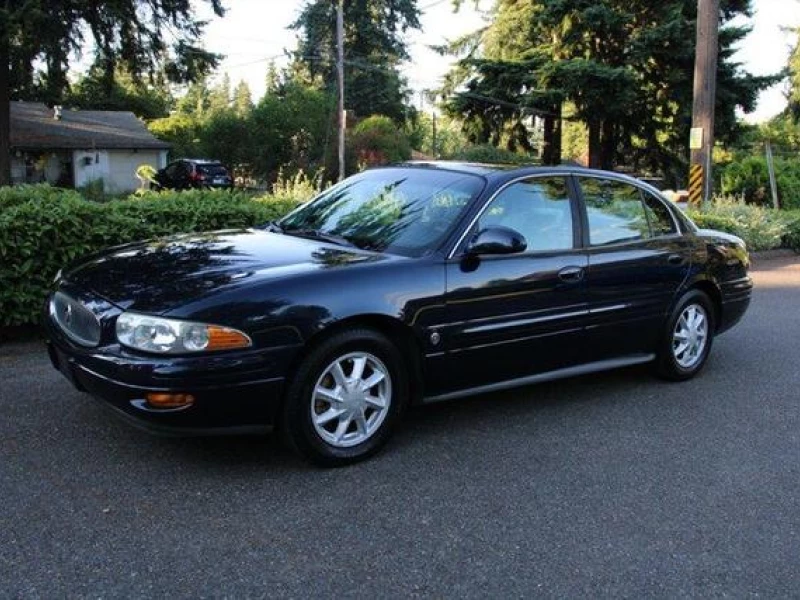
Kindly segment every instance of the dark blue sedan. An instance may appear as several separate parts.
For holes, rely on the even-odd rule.
[[[420,163],[367,171],[343,181],[280,220],[258,229],[181,236],[113,248],[65,269],[47,303],[45,320],[52,362],[77,388],[101,399],[120,414],[153,430],[209,433],[277,428],[300,454],[322,465],[340,465],[368,457],[386,442],[408,405],[449,399],[640,363],[651,363],[659,376],[677,381],[691,378],[703,368],[715,337],[739,321],[750,303],[749,257],[742,241],[734,236],[699,229],[649,185],[618,174],[574,168],[521,168],[512,170],[451,163]]]

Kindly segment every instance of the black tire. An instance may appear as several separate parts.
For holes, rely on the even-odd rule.
[[[656,365],[656,372],[661,378],[672,381],[684,381],[693,377],[701,371],[706,362],[712,347],[716,325],[716,316],[713,304],[708,296],[700,290],[694,289],[686,292],[676,304],[667,322],[657,356]],[[684,355],[675,351],[682,347],[676,336],[679,320],[693,308],[706,318],[706,334],[701,351]]]
[[[337,333],[316,346],[301,363],[288,386],[284,401],[281,422],[282,433],[289,447],[304,458],[317,465],[327,467],[337,467],[357,462],[374,454],[387,442],[401,418],[409,397],[409,386],[406,366],[401,353],[384,335],[371,329],[360,328]],[[375,429],[364,441],[345,447],[338,446],[335,442],[323,438],[324,431],[320,432],[312,417],[320,402],[315,391],[318,384],[323,385],[324,377],[331,377],[329,369],[336,361],[345,360],[341,364],[348,365],[348,356],[361,353],[376,359],[374,365],[385,369],[388,375],[385,379],[388,383],[388,405],[383,411],[383,416],[376,419]],[[359,427],[354,419],[344,435],[359,436]],[[318,414],[334,406],[333,402],[326,408],[323,401]],[[370,361],[364,371],[373,374],[379,370],[371,371]],[[336,420],[336,424],[346,421],[346,417]],[[336,432],[328,432],[327,436],[334,436]],[[368,407],[376,413],[382,411]]]

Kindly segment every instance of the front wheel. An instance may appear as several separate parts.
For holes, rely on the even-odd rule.
[[[375,453],[389,438],[402,413],[408,397],[408,384],[403,357],[394,345],[380,333],[369,329],[357,329],[336,334],[312,350],[300,366],[288,388],[283,413],[283,431],[289,445],[305,458],[322,466],[340,466],[361,460]]]
[[[699,290],[689,290],[678,302],[669,319],[658,356],[657,369],[659,375],[667,380],[680,381],[692,378],[703,368],[711,349],[715,327],[715,316],[712,304],[707,295]]]

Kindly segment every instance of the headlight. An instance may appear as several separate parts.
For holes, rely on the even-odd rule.
[[[251,347],[252,341],[247,335],[237,330],[215,325],[155,317],[133,313],[123,313],[118,318],[116,324],[116,336],[121,344],[139,350],[164,354],[181,354]]]

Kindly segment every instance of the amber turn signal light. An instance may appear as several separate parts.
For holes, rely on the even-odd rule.
[[[190,394],[184,394],[180,393],[176,394],[168,393],[148,393],[146,397],[148,404],[156,408],[180,408],[192,405],[196,399]]]
[[[208,339],[206,350],[223,350],[239,348],[245,348],[251,345],[251,340],[244,334],[235,330],[223,327],[211,325],[207,327]]]

